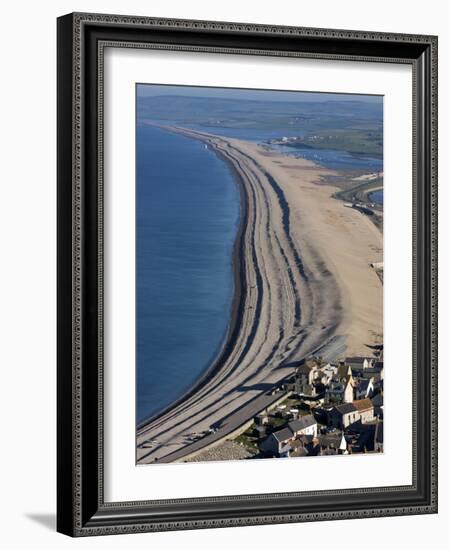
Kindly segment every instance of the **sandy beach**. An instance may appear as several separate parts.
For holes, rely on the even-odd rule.
[[[273,400],[269,395],[272,388],[293,372],[293,363],[313,353],[329,343],[338,342],[340,356],[370,353],[367,345],[382,341],[382,284],[369,263],[383,260],[383,236],[367,216],[331,197],[336,188],[322,183],[322,178],[333,173],[306,160],[286,156],[254,143],[177,128],[169,129],[204,142],[230,165],[239,185],[241,197],[241,224],[234,251],[236,290],[228,338],[217,360],[188,393],[169,409],[138,429],[137,438],[137,460],[139,464],[180,460],[232,433]],[[216,432],[195,443],[195,435],[211,428]]]

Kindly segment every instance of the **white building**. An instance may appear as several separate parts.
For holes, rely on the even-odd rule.
[[[317,433],[317,423],[315,419],[312,415],[307,415],[301,417],[296,420],[291,421],[288,425],[288,427],[296,437],[300,435],[311,435],[316,437]]]

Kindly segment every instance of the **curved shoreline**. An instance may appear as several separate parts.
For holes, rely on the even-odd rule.
[[[255,205],[257,201],[254,189],[252,189],[239,159],[233,159],[219,147],[220,143],[229,146],[229,140],[187,129],[174,127],[165,127],[163,129],[206,142],[221,159],[225,161],[234,174],[241,193],[241,205],[245,215],[241,217],[234,255],[233,264],[236,288],[235,297],[233,304],[229,335],[219,356],[190,389],[174,402],[147,421],[142,423],[138,430],[138,436],[144,435],[152,427],[160,428],[157,423],[172,414],[176,417],[177,409],[202,401],[201,392],[211,384],[219,387],[232,375],[242,360],[237,359],[237,366],[231,364],[231,372],[222,372],[230,355],[237,350],[244,357],[251,348],[251,344],[257,329],[258,315],[251,320],[248,313],[244,319],[244,309],[248,286],[247,275],[247,260],[244,250],[245,246],[252,248],[251,257],[252,265],[257,282],[257,306],[258,314],[262,304],[262,295],[263,287],[255,245],[255,225],[248,222],[248,212],[251,201],[253,208],[253,218],[259,212]],[[270,187],[275,187],[275,192],[281,213],[281,225],[288,236],[287,240],[300,278],[307,280],[302,262],[290,235],[290,226],[288,206],[273,177],[268,173],[253,159],[241,151],[237,151],[240,155],[255,165],[268,180]],[[241,351],[236,345],[240,335],[240,331],[245,321],[251,328]],[[273,352],[268,356],[267,361],[278,351],[278,346],[284,334],[281,334],[276,342]],[[298,295],[294,300],[295,319],[298,311]],[[287,276],[293,286],[296,286],[289,271]],[[278,241],[278,246],[287,262],[282,245]],[[271,387],[281,382],[285,375],[269,386]],[[261,184],[259,177],[256,173],[257,184]],[[299,326],[299,319],[295,320],[295,325]],[[165,429],[161,424],[162,435]],[[254,194],[250,201],[250,193]]]
[[[229,323],[221,345],[217,354],[211,363],[197,378],[189,388],[174,401],[159,411],[137,424],[137,432],[168,413],[200,390],[219,371],[229,355],[235,342],[242,319],[242,311],[245,301],[246,282],[245,277],[245,258],[243,253],[244,239],[244,233],[247,227],[248,203],[247,193],[241,176],[230,161],[210,144],[214,153],[223,160],[231,171],[239,192],[239,204],[240,212],[237,230],[233,245],[232,262],[232,267],[234,283],[234,291],[231,304]],[[201,141],[208,141],[202,137],[189,135],[179,129],[170,127],[163,127],[162,129]]]
[[[234,271],[236,290],[229,333],[219,356],[188,391],[175,402],[139,426],[137,436],[136,463],[179,461],[233,433],[276,399],[270,391],[293,373],[295,362],[327,347],[334,353],[334,358],[341,356],[346,346],[346,334],[351,341],[350,352],[361,351],[379,316],[373,313],[372,306],[380,296],[377,278],[368,267],[366,250],[378,242],[378,234],[366,234],[376,229],[369,221],[331,198],[329,186],[316,185],[317,180],[328,172],[312,163],[265,152],[251,143],[181,128],[164,128],[205,142],[230,166],[237,179],[245,209],[240,221],[238,246],[234,248]],[[365,308],[357,294],[361,285],[369,298]],[[349,264],[345,244],[349,235],[353,244]],[[198,435],[209,431],[209,435],[198,439]],[[361,315],[366,316],[360,326]]]
[[[234,163],[221,151],[217,147],[216,143],[212,139],[222,139],[221,136],[210,135],[193,130],[178,127],[166,126],[157,126],[163,130],[178,134],[207,143],[213,151],[228,167],[231,171],[239,190],[240,202],[240,209],[239,224],[233,247],[232,261],[234,282],[234,295],[232,299],[230,321],[219,352],[210,365],[182,395],[161,410],[138,424],[137,429],[138,434],[143,431],[149,426],[184,403],[196,394],[219,373],[234,348],[243,319],[243,311],[247,287],[245,272],[246,259],[243,250],[245,242],[245,232],[250,229],[247,227],[248,219],[248,193],[243,176],[238,171]],[[289,221],[286,222],[288,206],[281,196],[280,201],[283,213],[283,223],[288,229]],[[266,173],[272,185],[277,187],[277,194],[282,192],[270,174]],[[301,259],[295,254],[301,273],[305,276]],[[300,307],[297,301],[296,310]],[[263,297],[259,296],[259,302]]]

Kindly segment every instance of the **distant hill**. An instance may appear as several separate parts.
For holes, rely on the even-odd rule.
[[[187,124],[198,124],[205,127],[246,128],[278,130],[282,135],[282,129],[297,130],[301,133],[309,133],[321,130],[348,129],[372,131],[382,131],[382,104],[355,100],[351,101],[326,100],[320,101],[276,101],[194,97],[175,95],[159,95],[161,96],[138,97],[138,118]]]

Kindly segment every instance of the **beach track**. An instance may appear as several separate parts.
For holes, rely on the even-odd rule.
[[[294,372],[294,362],[302,359],[339,334],[343,317],[340,287],[317,248],[297,231],[293,231],[290,206],[279,177],[270,172],[255,155],[238,141],[189,130],[171,127],[167,129],[202,141],[229,165],[239,186],[241,201],[240,225],[234,251],[235,294],[227,340],[215,362],[191,390],[169,408],[137,429],[137,463],[170,462],[181,460],[203,448],[210,446],[232,433],[280,396],[272,393],[273,389]],[[199,435],[212,428],[214,432],[199,439]]]

